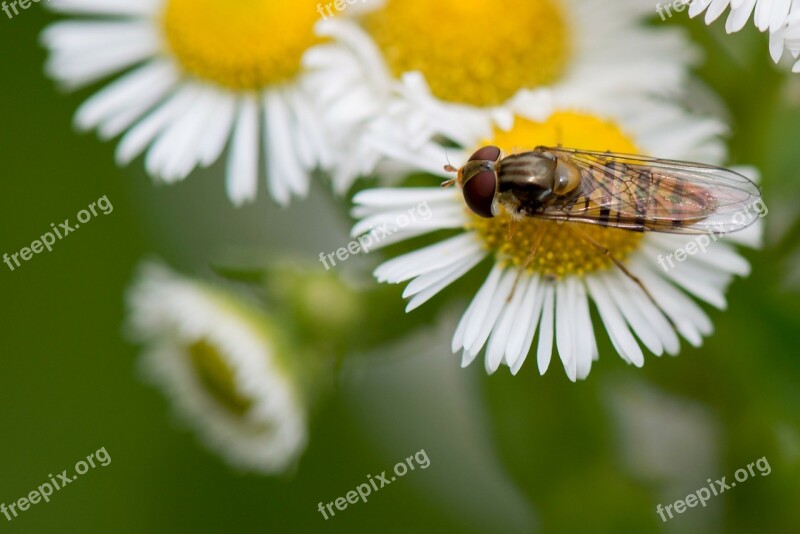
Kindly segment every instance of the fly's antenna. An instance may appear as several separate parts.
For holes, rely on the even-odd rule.
[[[447,172],[458,172],[458,169],[456,168],[450,163],[446,148],[444,148],[447,165],[444,166],[444,170]],[[456,179],[450,179],[445,181],[440,186],[444,188],[450,187],[456,183]]]
[[[444,170],[447,172],[457,172],[458,169],[453,166],[449,160],[449,157],[447,153],[447,149],[445,148],[444,147],[445,156],[447,163],[448,164],[444,166]]]

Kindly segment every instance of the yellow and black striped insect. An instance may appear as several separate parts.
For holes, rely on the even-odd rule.
[[[461,187],[467,206],[480,217],[496,217],[501,206],[513,217],[534,217],[549,220],[579,222],[636,231],[651,231],[683,234],[726,233],[744,229],[757,219],[758,213],[747,208],[761,197],[758,186],[747,178],[733,171],[709,165],[624,154],[595,152],[561,148],[538,147],[533,150],[504,156],[498,147],[486,146],[476,151],[465,165],[458,169],[448,165],[444,169],[458,176],[441,184],[445,187],[456,183]]]
[[[538,147],[533,150],[504,156],[497,146],[486,146],[476,151],[460,169],[446,164],[445,171],[458,173],[456,178],[443,182],[443,187],[459,184],[468,207],[478,216],[488,218],[499,215],[502,207],[515,220],[530,217],[559,222],[582,223],[639,232],[649,231],[682,234],[727,233],[744,229],[758,219],[758,211],[749,208],[761,197],[759,187],[747,178],[733,171],[709,165],[608,152],[604,153],[563,148]],[[606,256],[644,291],[650,300],[661,309],[646,287],[613,253],[578,226],[574,228],[587,242]],[[545,230],[543,225],[538,227],[528,259],[520,266],[517,282],[534,257]]]

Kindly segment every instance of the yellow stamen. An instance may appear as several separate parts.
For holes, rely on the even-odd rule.
[[[217,0],[167,0],[162,23],[167,44],[182,67],[191,74],[226,87],[243,90],[258,89],[290,80],[300,71],[302,54],[319,41],[313,32],[313,25],[320,18],[316,8],[317,2],[306,0],[240,0],[234,3]]]
[[[532,88],[552,82],[562,73],[570,52],[567,27],[558,0],[389,0],[385,7],[368,15],[363,23],[381,49],[393,73],[397,76],[409,71],[421,71],[435,96],[443,100],[481,106],[500,105],[522,88]]]
[[[222,406],[234,414],[239,416],[244,414],[253,406],[253,400],[244,396],[237,390],[234,372],[225,360],[219,353],[218,349],[205,340],[199,340],[191,345],[188,349],[191,363],[199,379],[213,398]]]
[[[536,236],[541,232],[542,237],[533,260],[527,270],[558,279],[568,275],[581,275],[611,267],[613,262],[588,240],[586,236],[607,248],[620,262],[640,246],[643,235],[637,232],[577,223],[560,223],[529,218],[512,222],[510,215],[504,212],[491,219],[484,219],[474,215],[468,210],[471,215],[470,228],[477,232],[487,249],[493,252],[503,264],[517,266],[523,265],[528,258]],[[507,132],[496,131],[494,139],[485,141],[502,148],[507,153],[529,150],[538,145],[551,146],[562,145],[570,148],[627,153],[637,153],[637,149],[631,140],[613,123],[590,116],[571,112],[559,112],[541,124],[518,118],[513,129]],[[508,240],[510,223],[512,231]]]

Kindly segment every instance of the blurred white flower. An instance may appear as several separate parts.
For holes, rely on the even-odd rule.
[[[798,3],[794,0],[680,0],[683,4],[689,6],[688,15],[693,18],[705,12],[705,23],[710,24],[729,8],[729,13],[725,27],[728,33],[738,32],[743,28],[752,15],[755,24],[761,32],[768,31],[774,32],[784,26],[788,19],[791,10],[795,9]]]
[[[633,232],[580,224],[581,232],[603,245],[643,283],[658,306],[600,251],[584,242],[575,225],[531,219],[513,223],[505,211],[490,219],[479,218],[466,209],[461,192],[434,187],[366,190],[356,195],[353,215],[361,220],[352,229],[353,236],[372,231],[422,201],[428,202],[433,218],[404,228],[378,244],[382,246],[440,230],[459,230],[455,236],[383,263],[374,273],[380,282],[399,283],[410,281],[403,295],[411,299],[406,311],[418,307],[489,257],[493,263],[491,272],[465,312],[452,340],[452,350],[463,352],[462,365],[467,366],[486,347],[486,370],[493,373],[504,362],[515,374],[523,364],[538,332],[537,360],[540,373],[545,373],[550,363],[554,343],[570,380],[586,377],[598,353],[589,304],[592,300],[615,348],[625,361],[640,367],[645,362],[640,343],[656,355],[679,353],[678,334],[697,347],[712,330],[710,318],[686,293],[724,310],[726,303],[724,294],[734,275],[748,275],[749,263],[737,254],[729,242],[760,244],[760,223],[711,244],[704,253],[689,256],[664,270],[658,260],[693,240],[693,236]],[[540,121],[519,116],[510,131],[496,130],[493,138],[472,140],[473,148],[483,143],[497,145],[508,152],[539,145],[650,154],[658,157],[717,163],[724,151],[716,136],[722,127],[717,121],[691,115],[670,106],[631,100],[618,109],[599,107],[557,112]],[[399,154],[409,164],[427,170],[442,169],[441,147],[425,146],[419,151]],[[535,230],[544,230],[534,261],[528,265],[509,301],[515,280],[529,255]],[[472,150],[450,152],[454,162],[465,162]]]
[[[356,177],[377,171],[383,176],[404,173],[408,168],[397,165],[399,158],[387,159],[382,156],[394,150],[415,150],[438,135],[467,147],[475,137],[490,137],[494,125],[507,130],[513,122],[513,108],[522,102],[543,119],[554,109],[589,101],[625,102],[630,98],[672,95],[683,91],[695,52],[679,28],[654,28],[643,23],[652,13],[652,7],[638,0],[539,0],[441,0],[387,0],[369,3],[373,9],[362,16],[324,20],[318,26],[319,34],[333,40],[317,47],[304,56],[309,82],[329,123],[336,124],[338,159],[334,173],[334,186],[342,192],[349,188]]]
[[[129,313],[128,326],[134,338],[145,345],[141,365],[148,378],[169,396],[178,415],[197,431],[204,442],[227,462],[238,469],[268,474],[281,472],[290,467],[302,452],[307,442],[306,415],[296,378],[288,367],[288,354],[267,318],[233,295],[214,287],[182,277],[157,264],[143,264],[128,296]]]
[[[785,26],[770,35],[770,50],[773,60],[777,63],[781,58],[785,50],[789,52],[793,59],[797,59],[800,54],[800,8],[794,9]],[[800,72],[800,61],[796,61],[791,70],[796,73]]]
[[[779,62],[785,50],[789,51],[795,59],[800,55],[800,2],[793,0],[682,0],[683,3],[689,5],[689,17],[695,17],[705,12],[704,22],[709,25],[717,19],[726,9],[730,9],[725,25],[726,32],[731,33],[740,31],[752,15],[754,23],[761,32],[769,31],[769,48],[770,54],[775,63]],[[793,72],[800,72],[800,61],[793,66]]]
[[[280,204],[287,204],[292,196],[303,197],[308,193],[310,171],[330,164],[333,152],[325,128],[305,86],[301,55],[321,41],[313,34],[313,26],[319,17],[314,0],[263,0],[232,4],[211,0],[52,0],[46,5],[56,11],[82,16],[78,19],[56,22],[44,30],[41,40],[50,51],[46,72],[68,89],[76,89],[125,72],[85,102],[76,113],[75,123],[81,130],[97,129],[101,138],[108,139],[124,134],[116,150],[117,162],[123,166],[146,151],[145,166],[151,177],[169,183],[181,180],[198,167],[209,166],[219,159],[228,144],[226,188],[230,200],[237,205],[255,199],[259,177],[266,174],[268,194]],[[265,173],[258,171],[261,159],[266,161]]]

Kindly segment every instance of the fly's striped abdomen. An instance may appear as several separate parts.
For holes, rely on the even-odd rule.
[[[576,191],[555,202],[553,207],[565,214],[567,219],[589,219],[604,226],[622,227],[633,230],[667,231],[677,228],[687,227],[701,221],[713,213],[716,205],[712,196],[701,187],[693,187],[651,169],[633,168],[621,162],[609,162],[604,165],[581,170],[581,184]]]

